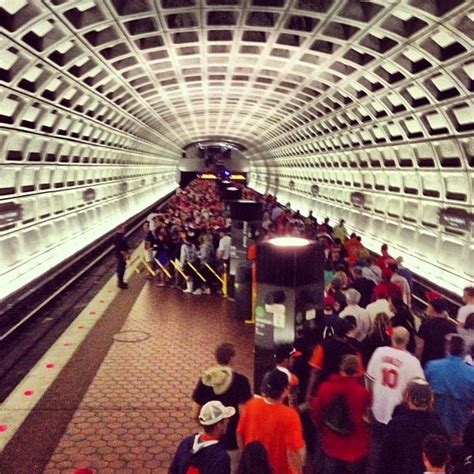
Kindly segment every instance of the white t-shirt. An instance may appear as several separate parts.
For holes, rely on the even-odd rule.
[[[457,319],[458,323],[464,324],[466,320],[467,316],[469,316],[469,314],[474,313],[474,304],[468,304],[459,308],[457,315]]]
[[[389,303],[387,299],[379,299],[374,302],[367,305],[366,309],[370,319],[372,325],[374,323],[376,315],[379,313],[386,313],[389,317],[393,317],[394,315],[390,308]]]
[[[358,341],[362,341],[368,334],[370,330],[371,326],[371,321],[367,310],[363,308],[358,305],[348,305],[338,316],[342,318],[351,315],[355,317],[357,322],[357,332],[355,337]]]
[[[157,227],[157,225],[154,219],[159,216],[159,214],[155,212],[151,212],[147,217],[146,220],[148,221],[150,228],[151,231],[153,232]]]
[[[223,260],[226,260],[230,258],[231,238],[230,236],[226,235],[225,235],[219,240],[219,244],[217,252],[218,257]]]
[[[392,283],[398,286],[402,292],[402,294],[403,300],[406,305],[411,306],[411,290],[407,279],[404,277],[396,273],[392,275],[391,279],[391,283]]]
[[[425,378],[421,365],[418,359],[406,351],[390,347],[379,347],[374,353],[369,362],[367,369],[366,375],[373,383],[373,402],[372,409],[375,419],[381,423],[388,424],[391,419],[394,408],[402,402],[404,392],[408,384],[413,378],[418,377]]]

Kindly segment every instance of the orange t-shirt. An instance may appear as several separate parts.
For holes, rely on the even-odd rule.
[[[241,436],[244,446],[253,441],[260,441],[266,448],[270,463],[275,474],[291,474],[294,472],[290,467],[288,463],[288,452],[297,451],[301,450],[304,446],[302,427],[299,416],[295,410],[280,403],[272,404],[268,403],[261,397],[256,396],[247,402],[241,415],[237,429],[237,433]]]
[[[324,358],[324,351],[323,347],[319,343],[314,349],[311,357],[309,361],[309,365],[317,369],[321,369],[323,368]]]
[[[248,247],[247,252],[247,259],[250,260],[256,260],[256,255],[257,247],[255,243],[253,243]]]

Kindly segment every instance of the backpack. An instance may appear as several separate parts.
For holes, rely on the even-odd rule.
[[[333,314],[334,315],[327,316],[329,315],[324,315],[324,326],[322,332],[322,340],[328,339],[329,338],[335,335],[335,325],[338,321],[339,317]]]
[[[330,323],[329,323],[325,325],[325,326],[322,333],[322,340],[327,339],[333,336],[334,336],[335,332],[333,325]]]
[[[324,420],[325,426],[335,433],[341,436],[348,436],[354,432],[354,425],[350,415],[349,409],[344,395],[338,394],[331,402],[327,408]]]

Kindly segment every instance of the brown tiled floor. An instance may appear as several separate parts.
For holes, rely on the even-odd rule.
[[[202,370],[213,363],[213,349],[222,341],[232,342],[237,346],[236,369],[251,378],[253,363],[253,327],[233,320],[231,303],[217,297],[184,295],[178,290],[158,288],[146,283],[118,336],[123,340],[139,339],[139,342],[114,342],[60,441],[44,472],[49,473],[70,472],[79,467],[92,468],[101,473],[115,472],[165,473],[178,443],[186,435],[196,431],[196,426],[190,418],[190,395]]]

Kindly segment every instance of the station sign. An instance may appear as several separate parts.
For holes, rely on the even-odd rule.
[[[95,200],[96,196],[96,193],[94,189],[93,188],[89,188],[83,191],[83,198],[84,202],[89,202]]]
[[[350,196],[351,202],[353,204],[357,206],[361,206],[361,207],[365,204],[366,200],[366,196],[362,193],[358,192],[352,192]]]
[[[12,202],[0,203],[0,227],[2,227],[13,223],[22,220],[23,213],[21,205]]]
[[[473,214],[468,213],[465,209],[453,208],[447,208],[439,210],[439,223],[444,226],[446,226],[457,229],[469,231],[474,220]]]

